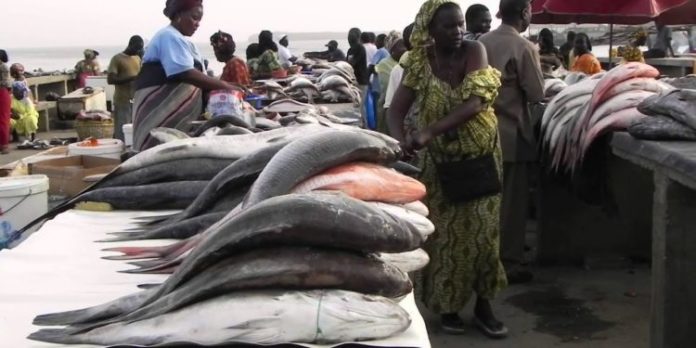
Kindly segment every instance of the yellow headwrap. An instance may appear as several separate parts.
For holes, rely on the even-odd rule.
[[[421,7],[416,17],[414,29],[410,39],[411,44],[415,49],[424,47],[433,43],[429,32],[429,26],[437,10],[443,5],[449,3],[454,3],[454,1],[448,0],[427,0]]]

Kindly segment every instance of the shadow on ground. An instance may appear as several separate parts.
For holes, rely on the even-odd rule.
[[[578,268],[544,268],[535,270],[536,280],[529,284],[512,286],[502,292],[494,302],[496,314],[510,329],[509,338],[502,340],[491,340],[484,336],[472,325],[470,331],[461,336],[446,335],[440,330],[438,317],[420,306],[429,330],[432,346],[436,348],[474,347],[491,348],[505,347],[534,348],[554,347],[593,348],[649,347],[650,281],[650,272],[647,264],[636,267],[600,270],[586,270]],[[470,323],[474,306],[470,304],[460,315]]]

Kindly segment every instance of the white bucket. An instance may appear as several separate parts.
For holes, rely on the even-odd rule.
[[[101,157],[107,158],[120,159],[124,150],[124,146],[123,142],[117,139],[98,139],[98,146],[80,146],[82,142],[75,143],[68,146],[68,155],[72,156],[83,155]]]
[[[10,224],[12,230],[19,230],[36,218],[47,212],[48,208],[48,198],[49,180],[46,175],[30,175],[28,176],[23,176],[0,178],[0,224]]]
[[[124,136],[125,144],[126,147],[129,147],[133,145],[133,125],[131,124],[124,124],[122,128]]]

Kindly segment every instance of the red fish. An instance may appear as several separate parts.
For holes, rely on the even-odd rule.
[[[399,173],[395,170],[371,163],[356,162],[334,167],[302,182],[293,189],[293,193],[305,193],[317,190],[334,191],[340,191],[354,198],[366,201],[374,201],[403,204],[420,200],[426,195],[426,188],[421,182]]]

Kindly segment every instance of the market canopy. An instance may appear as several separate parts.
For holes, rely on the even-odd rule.
[[[696,24],[696,0],[588,0],[578,1],[556,0],[534,0],[532,4],[532,23],[539,24],[567,24],[571,23],[586,24],[624,24],[629,25],[644,24],[656,20],[668,25],[685,24]]]

